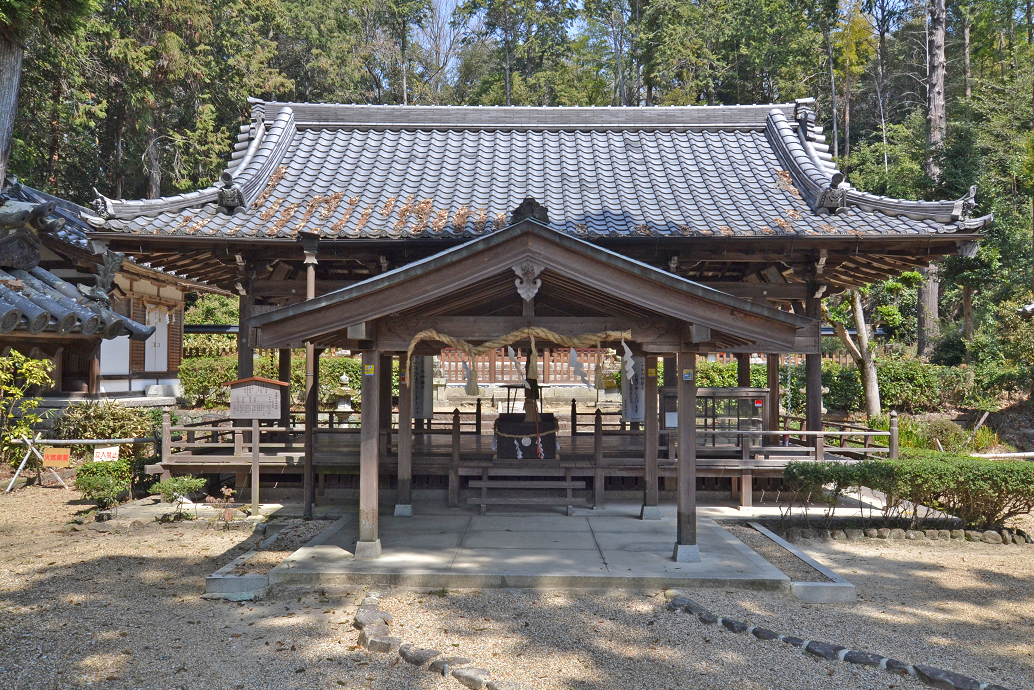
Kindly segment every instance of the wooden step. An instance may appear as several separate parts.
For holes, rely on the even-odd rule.
[[[475,497],[466,499],[468,504],[493,505],[552,505],[585,506],[589,505],[587,499],[574,497]]]
[[[477,480],[471,479],[468,485],[472,488],[501,489],[548,489],[552,488],[565,489],[586,489],[586,482],[578,480],[567,481],[561,480],[557,481],[543,480]]]

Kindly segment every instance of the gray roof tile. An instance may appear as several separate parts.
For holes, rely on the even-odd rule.
[[[399,107],[266,103],[256,102],[248,152],[231,172],[251,205],[230,217],[218,214],[216,187],[154,202],[120,202],[103,199],[97,205],[108,218],[90,218],[93,227],[129,232],[186,234],[192,225],[176,218],[205,215],[210,222],[192,232],[261,237],[290,237],[306,226],[330,237],[473,236],[495,231],[525,197],[532,196],[548,208],[551,224],[572,234],[625,235],[912,234],[977,229],[991,218],[963,220],[973,204],[958,202],[910,202],[867,195],[848,188],[849,213],[822,215],[817,204],[835,169],[821,158],[822,131],[794,120],[794,105],[679,108],[527,108]]]

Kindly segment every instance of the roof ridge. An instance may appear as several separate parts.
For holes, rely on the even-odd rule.
[[[795,104],[688,106],[477,106],[326,104],[266,101],[253,101],[253,117],[288,109],[295,111],[298,128],[327,129],[346,128],[367,129],[517,129],[522,130],[635,128],[640,129],[763,129],[767,112],[775,108],[791,114]]]
[[[213,185],[197,191],[174,196],[140,200],[115,200],[102,195],[95,188],[96,199],[91,203],[92,213],[84,210],[81,215],[91,226],[99,228],[107,226],[110,221],[132,220],[141,216],[154,216],[168,212],[178,212],[191,208],[200,208],[207,204],[217,203],[223,212],[231,214],[239,208],[246,208],[256,200],[282,160],[297,130],[293,111],[289,106],[280,109],[271,125],[266,128],[261,109],[253,109],[253,117],[257,117],[253,129],[254,133],[242,158],[235,163],[228,164],[221,176],[221,186]]]
[[[972,186],[966,195],[956,200],[932,201],[914,201],[883,196],[860,191],[845,183],[844,174],[821,158],[809,139],[808,131],[811,113],[806,108],[801,111],[796,131],[781,110],[773,109],[769,112],[766,133],[781,163],[786,167],[809,206],[818,214],[837,213],[852,206],[868,212],[878,211],[888,216],[903,216],[913,220],[927,220],[946,225],[962,221],[964,229],[973,230],[989,224],[993,219],[993,215],[967,220],[975,207],[976,185]]]

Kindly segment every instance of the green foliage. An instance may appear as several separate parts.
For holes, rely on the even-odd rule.
[[[1021,462],[1004,462],[972,458],[967,456],[923,450],[905,450],[899,460],[876,460],[859,463],[815,462],[790,462],[784,471],[784,484],[788,494],[781,498],[785,517],[791,516],[792,507],[799,504],[808,521],[809,503],[822,503],[828,506],[823,516],[827,529],[833,516],[835,501],[863,486],[885,493],[889,499],[884,514],[885,524],[896,518],[908,518],[912,527],[920,527],[935,520],[914,506],[926,506],[945,513],[948,517],[938,519],[943,527],[952,515],[974,529],[998,526],[1012,518],[1030,513],[1034,508],[1034,464]]]
[[[15,445],[12,441],[21,437],[32,438],[36,434],[32,431],[42,420],[44,415],[36,412],[41,402],[40,398],[26,395],[30,390],[44,386],[51,382],[50,372],[53,364],[48,360],[31,359],[12,349],[9,355],[0,357],[0,462],[19,464],[26,451],[25,446]]]
[[[154,484],[150,487],[150,495],[160,495],[162,501],[168,503],[178,502],[181,498],[185,498],[192,494],[200,491],[206,486],[207,480],[189,475],[174,476]]]
[[[179,373],[184,397],[194,405],[209,409],[228,406],[228,389],[221,384],[237,379],[237,357],[200,357],[185,359],[181,362]]]
[[[132,438],[150,436],[154,433],[155,424],[150,412],[141,408],[127,407],[115,401],[88,401],[69,405],[55,422],[53,432],[57,438],[70,439],[91,439]],[[127,463],[127,471],[131,473],[135,462],[153,455],[153,444],[122,444],[120,448],[118,463],[97,463],[105,465]],[[72,446],[72,457],[81,461],[92,457],[95,447],[91,445]]]
[[[239,298],[214,294],[203,294],[184,311],[184,324],[197,325],[221,325],[234,326],[239,324]],[[184,334],[184,348],[196,348],[204,351],[221,350],[236,350],[237,338],[236,334]]]
[[[166,503],[174,503],[176,508],[173,520],[182,518],[182,509],[184,501],[188,499],[189,495],[200,491],[208,484],[206,479],[189,475],[174,476],[152,485],[149,490],[151,495],[160,495],[162,501]]]
[[[129,491],[129,483],[110,473],[104,472],[83,472],[87,465],[81,466],[75,480],[75,487],[82,495],[84,499],[95,502],[100,510],[104,510],[118,504],[122,495]],[[110,463],[92,463],[88,465],[105,465]]]

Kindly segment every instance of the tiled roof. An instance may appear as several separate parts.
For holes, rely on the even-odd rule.
[[[475,237],[508,225],[510,213],[528,196],[547,207],[551,227],[582,237],[680,237],[797,235],[818,236],[921,234],[976,230],[990,222],[991,216],[969,219],[974,201],[912,202],[864,194],[841,183],[822,134],[808,108],[798,105],[640,108],[509,108],[322,105],[255,102],[252,123],[242,128],[236,150],[220,186],[165,199],[132,202],[99,198],[87,220],[95,229],[133,233],[251,238],[294,237],[302,229],[319,232],[323,238]]]
[[[146,340],[156,330],[118,314],[109,308],[107,296],[94,288],[81,288],[36,265],[25,270],[8,267],[0,269],[0,334],[13,333],[95,336],[110,339],[124,334],[135,340]],[[35,204],[40,214],[38,221],[16,232],[45,233],[58,242],[56,246],[65,245],[95,253],[95,243],[86,236],[87,228],[79,215],[86,209],[16,183],[3,190],[8,199],[27,205]],[[117,265],[119,254],[112,260]],[[39,243],[38,236],[31,241]]]

